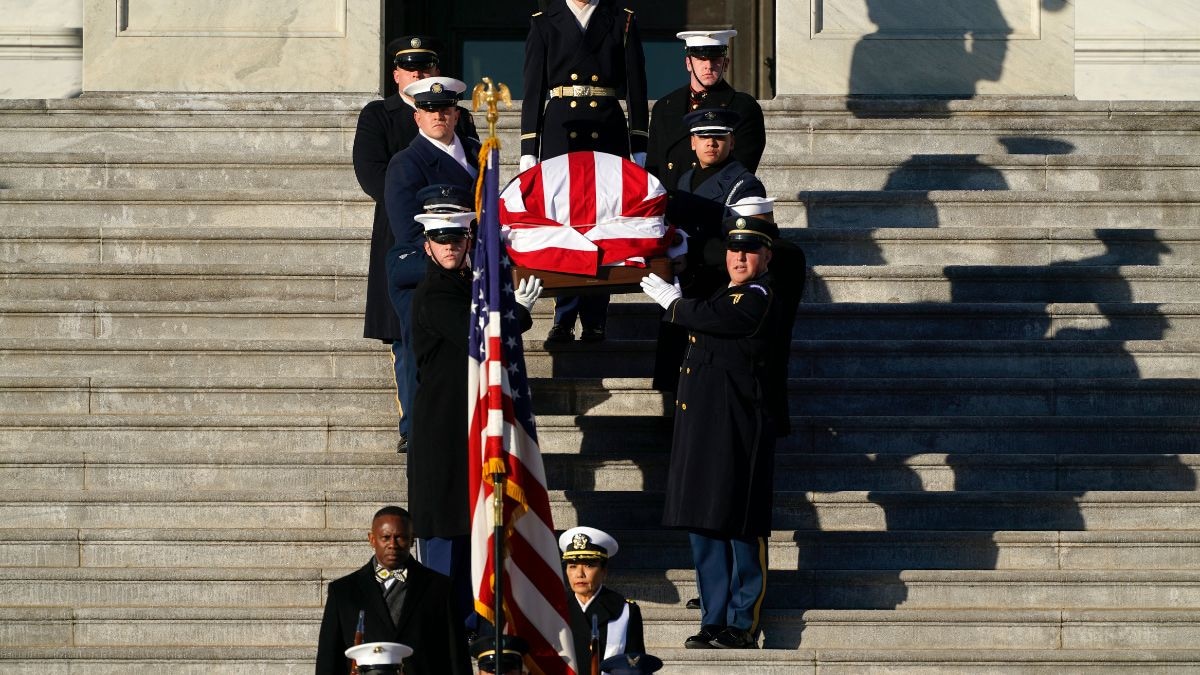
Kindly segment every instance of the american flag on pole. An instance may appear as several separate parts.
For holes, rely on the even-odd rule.
[[[545,160],[517,176],[501,194],[500,219],[509,253],[515,263],[526,268],[595,276],[600,266],[626,265],[645,267],[645,258],[663,255],[668,248],[664,218],[667,204],[666,192],[659,180],[628,159],[600,152],[579,151]]]
[[[504,565],[504,615],[511,633],[518,635],[530,643],[531,671],[543,675],[573,675],[577,672],[557,542],[554,531],[526,373],[509,261],[501,250],[497,215],[499,151],[490,141],[484,147],[486,169],[482,176],[482,208],[474,257],[473,296],[469,342],[468,400],[471,503],[472,574],[476,611],[495,623],[494,571],[498,563]],[[505,560],[494,560],[493,476],[496,472],[506,474],[503,524],[506,534]]]

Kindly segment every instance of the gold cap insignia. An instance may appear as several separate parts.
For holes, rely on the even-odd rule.
[[[573,537],[572,542],[572,547],[577,550],[586,549],[590,543],[590,539],[586,534],[580,533]]]
[[[373,653],[378,654],[383,652],[385,648],[381,645],[377,645],[372,649]]]
[[[740,218],[736,220],[736,226],[739,228],[743,228],[747,225],[747,221],[744,218]]]
[[[434,93],[439,94],[444,92],[444,86],[440,83],[435,83],[431,86],[430,90]]]
[[[704,119],[710,121],[717,119],[717,114],[714,112],[709,112],[705,114]]]
[[[422,45],[422,40],[418,37],[414,37],[410,42],[410,46],[414,48],[420,48]]]

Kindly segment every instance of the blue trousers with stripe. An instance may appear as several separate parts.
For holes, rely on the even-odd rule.
[[[693,532],[689,536],[700,594],[703,625],[726,626],[757,634],[765,588],[766,573],[768,564],[766,540],[762,537],[732,538],[716,538]]]

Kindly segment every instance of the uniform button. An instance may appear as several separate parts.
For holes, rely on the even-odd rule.
[[[579,74],[572,73],[569,78],[573,81],[577,81],[579,76],[577,75]]]
[[[682,403],[684,404],[681,404],[681,408],[684,410],[688,409],[687,408],[686,403]]]
[[[598,75],[592,75],[591,77],[591,81],[594,82],[598,82],[599,78]]]
[[[673,169],[673,162],[669,162],[668,165],[668,169]]]
[[[591,138],[594,140],[599,138],[599,136],[598,132],[592,132],[591,134]]]
[[[695,336],[689,336],[689,339],[691,343],[696,343],[696,339]]]
[[[577,138],[578,133],[573,131],[569,133],[569,137],[573,139]]]
[[[690,367],[686,369],[686,374],[690,374],[691,372],[691,371]]]
[[[570,102],[570,107],[573,108],[577,107],[577,101],[574,101],[574,100]]]
[[[598,107],[598,102],[593,100],[589,104],[590,108],[594,108]]]

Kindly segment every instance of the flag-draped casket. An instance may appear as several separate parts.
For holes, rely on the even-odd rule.
[[[536,270],[549,290],[598,285],[610,287],[604,292],[621,290],[616,286],[635,286],[651,267],[662,276],[668,266],[664,257],[670,236],[664,218],[667,202],[666,191],[658,180],[635,163],[615,155],[596,152],[573,152],[543,161],[514,178],[502,192],[499,212],[503,239],[518,276]]]

